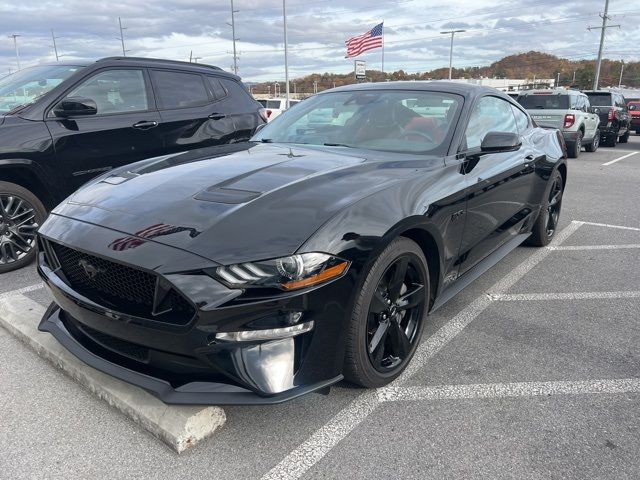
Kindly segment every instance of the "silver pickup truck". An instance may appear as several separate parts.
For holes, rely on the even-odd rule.
[[[517,101],[528,111],[537,124],[543,127],[556,128],[563,133],[569,156],[576,159],[581,151],[583,145],[588,152],[593,152],[598,148],[600,140],[599,124],[600,120],[599,116],[591,111],[588,97],[583,93],[575,90],[556,89],[552,90],[535,90],[522,92]]]

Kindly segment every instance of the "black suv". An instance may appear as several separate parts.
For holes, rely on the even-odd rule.
[[[0,79],[0,273],[20,267],[31,261],[35,254],[35,231],[44,219],[48,211],[81,185],[101,172],[146,158],[180,152],[196,148],[247,141],[259,125],[266,122],[266,113],[252,97],[237,76],[208,65],[152,59],[113,57],[87,64],[62,62],[28,68]]]
[[[623,95],[617,92],[605,90],[599,91],[583,91],[588,96],[591,107],[591,111],[598,114],[600,118],[599,128],[601,137],[601,144],[605,146],[614,147],[618,142],[623,143],[627,143],[630,133],[631,117],[628,110],[627,103]]]

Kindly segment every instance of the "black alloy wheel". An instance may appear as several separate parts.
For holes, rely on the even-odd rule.
[[[564,185],[564,181],[560,171],[555,171],[549,179],[549,188],[540,206],[540,210],[537,218],[531,230],[531,234],[525,243],[532,246],[541,247],[548,245],[551,241],[557,229],[562,205],[562,200]]]
[[[426,297],[424,281],[415,262],[409,255],[404,255],[395,260],[386,270],[379,282],[369,308],[366,343],[370,361],[375,369],[385,373],[393,370],[406,359],[416,338],[418,323],[421,319]]]
[[[400,375],[414,354],[419,342],[423,328],[430,297],[428,267],[423,252],[417,244],[408,238],[398,237],[379,256],[367,274],[362,288],[357,297],[347,339],[344,373],[346,379],[356,384],[370,388],[386,385]]]
[[[563,182],[561,176],[556,176],[550,190],[547,206],[547,214],[546,233],[549,238],[552,238],[557,228],[561,208],[563,189]]]
[[[21,267],[29,263],[34,259],[36,252],[36,232],[46,216],[46,211],[40,201],[29,191],[17,185],[5,182],[0,182],[0,273],[10,271]]]

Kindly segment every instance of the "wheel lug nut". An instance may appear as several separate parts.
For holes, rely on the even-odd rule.
[[[385,314],[383,314],[382,317],[383,320],[386,320],[387,319],[387,315]]]
[[[387,304],[391,304],[391,300],[389,299],[387,299]]]

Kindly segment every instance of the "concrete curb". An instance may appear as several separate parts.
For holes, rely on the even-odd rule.
[[[226,422],[226,415],[221,407],[169,406],[144,390],[121,381],[96,370],[80,361],[57,342],[51,335],[38,331],[37,327],[45,311],[44,307],[23,295],[18,294],[0,299],[0,325],[13,335],[36,351],[41,356],[54,364],[93,393],[124,414],[179,453],[195,445],[200,441],[210,436]]]

